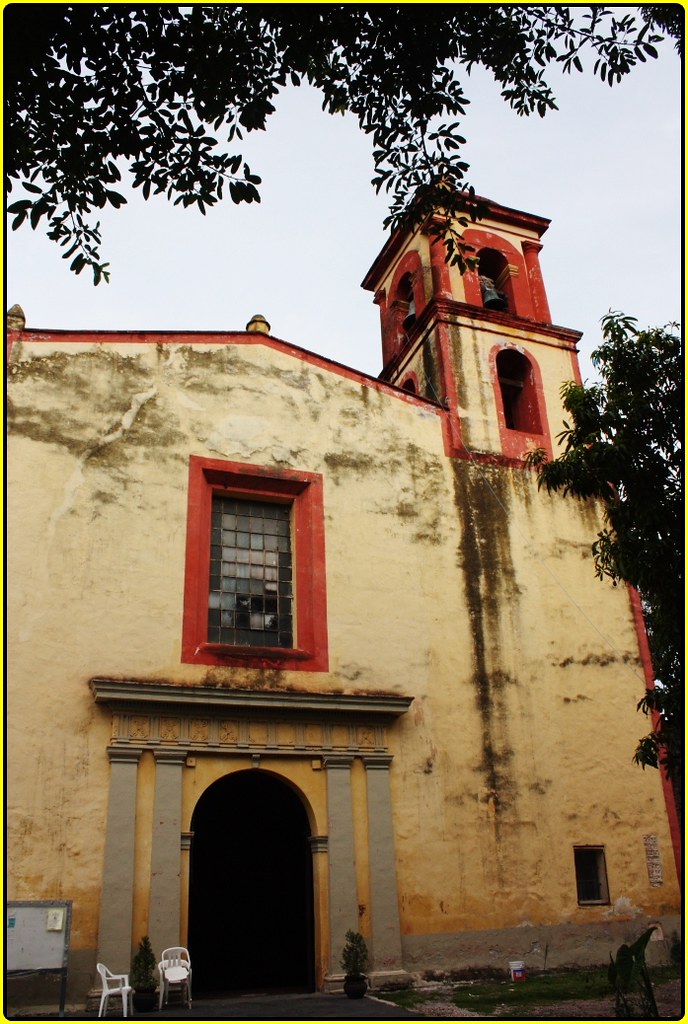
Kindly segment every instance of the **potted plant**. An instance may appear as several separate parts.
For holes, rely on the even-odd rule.
[[[360,933],[348,930],[345,937],[346,941],[343,949],[340,963],[345,973],[344,986],[344,991],[349,998],[361,998],[365,995],[368,986],[365,974],[368,964],[368,952],[365,940]]]
[[[155,1007],[157,983],[154,973],[157,966],[149,937],[146,935],[140,940],[138,949],[132,960],[130,975],[130,981],[133,991],[133,1007],[140,1012],[149,1012]]]

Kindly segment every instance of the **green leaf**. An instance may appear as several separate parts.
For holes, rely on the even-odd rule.
[[[30,221],[32,229],[35,229],[43,216],[47,212],[44,206],[40,205],[40,201],[33,205],[30,212]]]
[[[657,928],[653,925],[644,932],[630,947],[630,952],[636,960],[644,960],[645,952],[647,946],[651,938],[652,934]]]
[[[16,213],[25,212],[34,205],[30,200],[19,200],[12,204],[7,207],[7,212],[12,213]]]

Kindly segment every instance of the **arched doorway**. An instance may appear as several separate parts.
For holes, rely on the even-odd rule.
[[[193,834],[189,902],[189,946],[193,967],[194,991],[203,992],[284,988],[314,990],[313,903],[312,861],[309,842],[310,828],[305,808],[293,788],[265,771],[249,770],[224,776],[208,788],[198,802],[191,823]]]

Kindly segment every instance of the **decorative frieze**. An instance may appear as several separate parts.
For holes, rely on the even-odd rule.
[[[152,684],[131,680],[96,679],[90,683],[96,701],[112,708],[110,749],[177,749],[193,754],[203,752],[267,754],[319,757],[367,757],[371,762],[388,754],[386,727],[394,719],[407,711],[413,698],[395,695],[248,691]]]
[[[350,723],[344,728],[340,725],[335,728],[327,721],[303,722],[275,721],[252,717],[233,720],[208,716],[203,718],[193,715],[188,717],[182,712],[175,717],[153,713],[147,715],[118,712],[112,716],[111,744],[116,747],[135,746],[140,749],[178,746],[185,750],[197,752],[204,751],[270,752],[282,754],[343,754],[363,756],[387,753],[387,744],[384,726]]]
[[[160,718],[160,736],[162,741],[166,743],[170,743],[178,741],[180,734],[180,723],[178,719],[168,718]]]

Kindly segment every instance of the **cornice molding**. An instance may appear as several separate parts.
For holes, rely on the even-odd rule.
[[[314,712],[322,716],[398,717],[406,713],[414,697],[390,694],[351,694],[327,692],[298,692],[290,691],[222,689],[202,686],[186,686],[152,683],[134,680],[120,680],[95,677],[89,683],[96,702],[108,705],[115,709],[129,707],[143,710],[142,706],[171,706],[177,711],[185,710],[195,713],[229,712],[278,713],[282,716],[290,711],[299,714]]]
[[[471,203],[479,203],[486,207],[485,215],[471,222],[465,230],[475,227],[484,227],[497,221],[497,226],[508,226],[536,233],[539,238],[546,232],[551,222],[549,218],[544,217],[502,205],[486,197],[475,195],[470,199]],[[378,255],[366,274],[361,284],[362,289],[373,291],[378,287],[396,257],[408,240],[419,234],[428,234],[434,222],[442,222],[438,215],[431,215],[415,228],[398,229],[390,234]]]
[[[434,299],[428,306],[435,306],[427,319],[431,319],[433,313],[439,314],[439,318],[455,318],[460,322],[467,320],[497,325],[517,331],[524,331],[533,336],[542,335],[556,339],[561,343],[561,347],[575,349],[577,342],[582,338],[582,332],[529,318],[519,316],[509,311],[499,311],[453,300],[443,299]],[[541,340],[535,336],[533,340]],[[419,317],[419,322],[424,318]]]
[[[430,300],[419,315],[410,333],[409,340],[386,364],[379,377],[391,383],[391,377],[401,374],[401,370],[420,347],[431,337],[431,333],[438,323],[459,326],[489,325],[490,331],[514,338],[515,343],[520,343],[525,332],[530,342],[575,351],[583,333],[576,330],[562,327],[528,318],[520,317],[513,313],[493,310],[454,300],[434,297]]]

